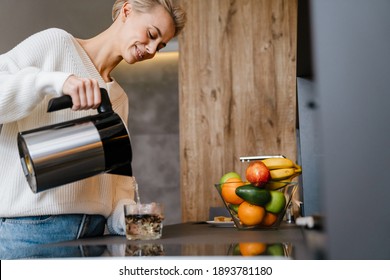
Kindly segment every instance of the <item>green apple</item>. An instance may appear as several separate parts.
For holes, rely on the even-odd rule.
[[[228,179],[233,178],[237,178],[241,180],[242,180],[240,175],[236,172],[232,171],[227,173],[222,176],[219,182],[220,183],[215,186],[218,188],[218,189],[221,194],[222,188],[222,184],[226,182]]]
[[[271,198],[270,200],[265,206],[266,211],[271,212],[277,214],[281,212],[284,208],[286,204],[286,199],[284,193],[279,191],[269,191]]]
[[[277,256],[284,256],[284,249],[282,244],[280,243],[276,243],[271,245],[270,244],[267,248],[267,251],[266,251],[268,255]]]
[[[227,173],[222,176],[219,182],[221,184],[225,183],[228,179],[233,178],[237,178],[241,180],[241,176],[237,173],[232,171]]]

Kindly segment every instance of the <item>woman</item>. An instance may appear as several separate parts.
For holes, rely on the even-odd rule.
[[[19,257],[19,255],[6,255],[13,247],[76,239],[85,237],[103,235],[106,225],[109,232],[115,234],[124,234],[123,204],[133,202],[134,192],[133,179],[129,177],[105,174],[96,176],[37,194],[32,193],[23,174],[17,149],[16,136],[17,132],[94,114],[101,101],[99,87],[108,89],[114,111],[127,123],[128,103],[126,94],[110,75],[111,71],[123,60],[130,64],[153,58],[156,53],[181,31],[185,23],[185,13],[181,8],[173,5],[170,0],[117,0],[113,6],[113,25],[95,37],[85,40],[75,38],[64,30],[50,29],[32,35],[7,53],[0,55],[0,121],[3,125],[0,136],[0,218],[0,258]],[[72,99],[73,105],[72,110],[63,110],[46,114],[49,99],[68,94]]]

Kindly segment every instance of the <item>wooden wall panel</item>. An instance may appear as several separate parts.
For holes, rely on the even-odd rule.
[[[283,154],[295,160],[297,151],[296,136],[296,42],[297,0],[179,0],[188,13],[188,24],[179,39],[180,56],[179,61],[180,144],[182,221],[204,220],[208,218],[209,207],[222,205],[217,193],[213,186],[225,172],[236,171],[243,175],[247,164],[239,161],[239,156],[248,156],[270,154]]]

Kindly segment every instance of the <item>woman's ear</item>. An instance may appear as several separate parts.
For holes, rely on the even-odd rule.
[[[121,16],[123,21],[125,21],[130,14],[131,14],[132,10],[131,4],[127,2],[125,2],[122,7],[121,12]]]

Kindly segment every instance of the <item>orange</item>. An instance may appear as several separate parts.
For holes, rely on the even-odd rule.
[[[262,225],[267,226],[271,226],[275,223],[278,218],[278,215],[270,212],[266,212],[266,213],[261,223]]]
[[[244,256],[252,256],[259,255],[265,252],[267,247],[268,246],[264,243],[258,242],[250,242],[246,243],[239,243],[239,247],[241,255]]]
[[[222,185],[222,189],[221,194],[225,202],[233,204],[239,204],[243,202],[244,200],[238,196],[236,195],[235,191],[237,187],[244,185],[244,184],[241,179],[237,178],[230,178],[223,184]]]
[[[265,215],[265,211],[264,207],[255,205],[253,205],[245,201],[238,206],[238,216],[242,224],[249,226],[257,225],[261,223]]]

